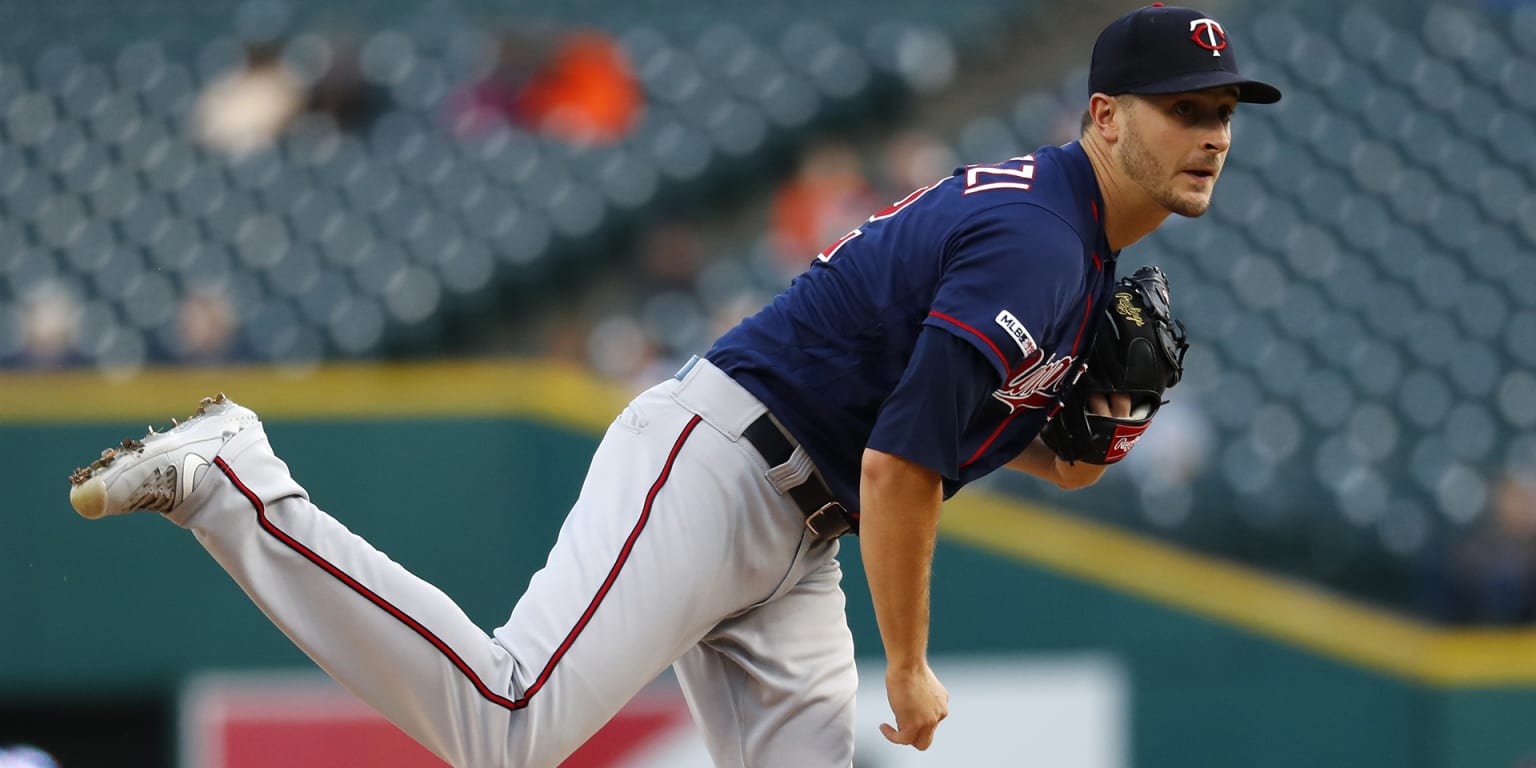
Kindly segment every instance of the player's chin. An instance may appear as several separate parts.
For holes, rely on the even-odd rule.
[[[1189,218],[1197,218],[1204,215],[1210,207],[1210,196],[1192,194],[1176,197],[1168,201],[1165,207],[1172,213]]]

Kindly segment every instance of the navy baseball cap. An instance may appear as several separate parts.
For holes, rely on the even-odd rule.
[[[1226,33],[1218,21],[1198,10],[1155,3],[1119,17],[1102,31],[1093,48],[1090,72],[1090,93],[1121,94],[1162,94],[1186,92],[1227,85],[1238,86],[1240,101],[1265,104],[1277,102],[1281,97],[1280,91],[1272,85],[1241,76]]]

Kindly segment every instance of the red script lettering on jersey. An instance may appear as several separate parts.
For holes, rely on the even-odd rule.
[[[1046,362],[1021,372],[1008,382],[1007,386],[994,392],[992,396],[1007,405],[1012,412],[1022,408],[1040,409],[1052,404],[1061,385],[1074,368],[1074,356],[1058,358],[1053,354]]]

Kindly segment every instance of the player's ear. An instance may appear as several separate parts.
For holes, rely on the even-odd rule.
[[[1104,140],[1112,144],[1118,140],[1121,130],[1119,117],[1124,107],[1120,99],[1101,93],[1094,93],[1091,97],[1084,119],[1085,134],[1089,132],[1097,133]]]

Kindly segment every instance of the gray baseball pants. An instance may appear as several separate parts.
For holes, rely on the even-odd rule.
[[[639,690],[672,664],[716,764],[725,768],[846,768],[852,763],[855,672],[852,638],[844,614],[836,541],[817,541],[805,528],[803,516],[785,493],[811,470],[802,448],[780,467],[768,467],[740,432],[764,411],[762,404],[709,363],[701,361],[681,381],[670,379],[638,396],[611,425],[592,459],[583,487],[542,569],[535,574],[505,624],[487,635],[443,592],[413,575],[313,504],[257,426],[234,436],[219,454],[215,468],[171,516],[197,538],[271,620],[325,671],[445,761],[456,766],[556,766],[602,726]]]

